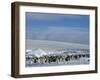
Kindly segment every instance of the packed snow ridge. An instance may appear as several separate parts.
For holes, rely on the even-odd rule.
[[[46,52],[41,49],[37,49],[33,51],[29,50],[26,51],[27,55],[36,55],[34,56],[40,57],[44,55],[48,55]]]
[[[74,54],[77,53],[75,54],[82,53],[88,53],[87,49],[88,50],[89,49],[88,45],[85,45],[73,43],[67,43],[54,41],[50,41],[36,40],[26,40],[26,55],[34,55],[38,57],[40,57],[44,55],[51,55],[51,54],[55,55],[53,54],[58,55],[64,53],[64,52],[73,54],[74,52]],[[83,52],[84,51],[86,52]]]
[[[52,50],[61,49],[59,50],[64,49],[89,49],[89,45],[80,44],[76,43],[62,42],[54,41],[40,40],[26,40],[26,49],[27,49],[31,50],[35,48],[39,49],[38,48],[47,50],[45,49],[47,49],[51,50],[50,49]]]

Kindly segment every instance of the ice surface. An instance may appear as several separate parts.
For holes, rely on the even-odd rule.
[[[89,46],[87,45],[73,43],[61,42],[53,41],[37,40],[26,40],[26,57],[30,56],[28,57],[32,58],[30,60],[26,60],[26,66],[49,66],[64,65],[75,65],[79,64],[77,65],[84,64],[89,64],[89,57],[84,57],[76,59],[72,59],[71,57],[70,61],[65,61],[65,60],[57,62],[52,62],[49,64],[46,62],[39,63],[42,61],[35,63],[32,61],[33,60],[33,56],[37,56],[35,57],[39,58],[46,55],[51,56],[57,56],[61,55],[65,56],[69,55],[69,56],[73,55],[75,57],[76,54],[77,56],[81,54],[81,55],[88,54],[89,54]]]
[[[31,50],[35,48],[46,49],[50,49],[48,50],[53,49],[51,50],[60,49],[89,49],[89,46],[87,45],[75,43],[63,42],[52,41],[40,40],[26,40],[26,49],[30,49]]]

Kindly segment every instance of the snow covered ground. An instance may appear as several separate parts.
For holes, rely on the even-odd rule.
[[[26,59],[26,67],[44,66],[51,66],[66,65],[74,65],[89,64],[90,60],[89,59],[90,56],[89,51],[89,46],[87,45],[72,43],[59,42],[55,41],[51,41],[37,40],[26,40],[26,55],[25,53]],[[53,60],[53,61],[51,60],[52,58]],[[53,58],[50,57],[52,56]],[[68,57],[68,61],[67,59]],[[55,62],[54,60],[55,58]],[[47,57],[44,57],[45,56]]]
[[[75,43],[63,42],[52,41],[42,40],[26,40],[26,49],[30,49],[30,50],[38,48],[42,49],[46,49],[44,50],[49,49],[49,50],[52,49],[50,50],[61,49],[89,49],[89,46],[87,45],[79,44]]]

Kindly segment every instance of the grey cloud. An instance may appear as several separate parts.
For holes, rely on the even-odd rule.
[[[83,28],[84,29],[80,28],[76,28],[64,27],[48,27],[47,29],[41,30],[35,29],[31,29],[26,32],[26,39],[30,39],[41,40],[49,40],[58,41],[69,42],[78,43],[85,44],[89,44],[89,34],[88,30],[87,30]]]
[[[26,16],[28,16],[28,18],[36,20],[55,20],[64,19],[64,17],[66,17],[70,19],[78,19],[82,18],[83,15],[79,15],[71,14],[64,14],[66,15],[62,14],[56,14],[52,13],[54,14],[50,13],[38,13],[26,12]]]

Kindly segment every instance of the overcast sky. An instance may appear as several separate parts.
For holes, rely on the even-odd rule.
[[[26,12],[26,39],[41,40],[50,40],[55,41],[70,42],[83,44],[87,44],[88,46],[89,42],[89,15],[82,15],[66,14],[58,14],[44,13],[40,13]]]

